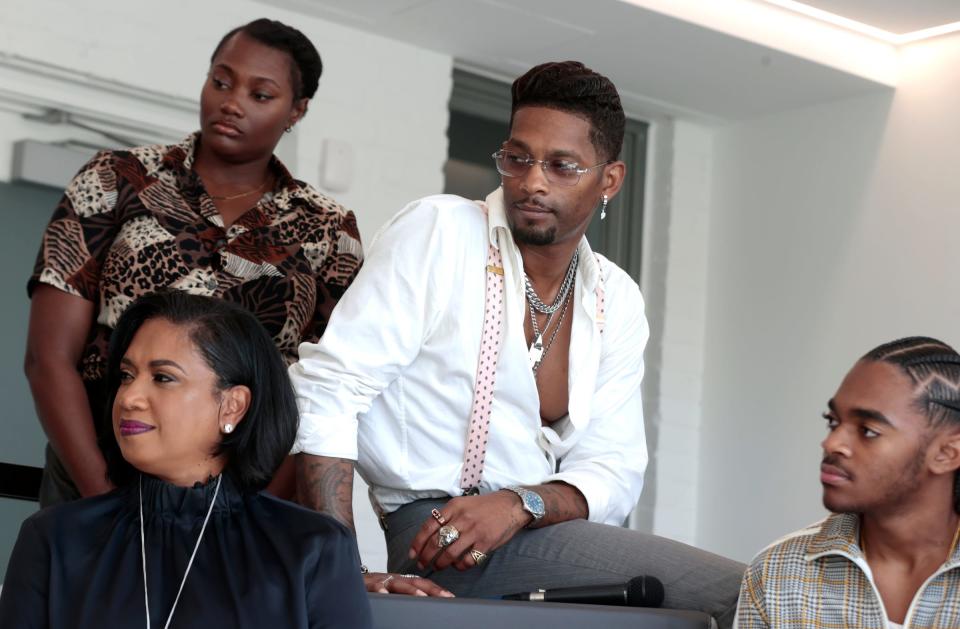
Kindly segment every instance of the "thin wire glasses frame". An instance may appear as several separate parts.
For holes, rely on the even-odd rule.
[[[508,177],[522,176],[535,164],[539,164],[547,180],[552,183],[567,186],[574,186],[578,184],[583,174],[600,167],[613,163],[613,160],[608,160],[589,167],[580,167],[578,163],[560,159],[549,159],[543,160],[501,149],[492,154],[498,172],[502,175]]]

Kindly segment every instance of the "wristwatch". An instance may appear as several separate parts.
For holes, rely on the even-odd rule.
[[[521,499],[523,509],[533,517],[533,520],[527,525],[528,527],[542,519],[546,514],[544,501],[538,493],[529,489],[517,486],[507,486],[502,489],[516,493]]]

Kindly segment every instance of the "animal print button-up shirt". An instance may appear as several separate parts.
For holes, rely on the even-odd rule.
[[[104,378],[109,336],[123,310],[138,296],[168,287],[236,302],[255,314],[273,338],[288,363],[295,361],[300,342],[316,342],[323,332],[332,309],[356,275],[362,260],[362,249],[354,215],[307,184],[294,179],[276,157],[270,163],[277,183],[249,210],[227,229],[192,165],[199,136],[198,132],[177,145],[101,151],[71,180],[46,229],[27,293],[41,282],[95,303],[95,321],[78,367],[85,382]]]
[[[780,628],[813,629],[884,629],[890,626],[869,567],[859,544],[859,516],[855,514],[833,514],[817,524],[789,535],[761,552],[752,562],[744,575],[734,627],[738,629]],[[915,593],[902,627],[910,629],[943,629],[960,627],[960,550],[955,542],[950,557]]]

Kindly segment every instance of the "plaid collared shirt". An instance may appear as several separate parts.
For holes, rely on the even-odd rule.
[[[746,572],[742,583],[735,629],[772,628],[885,629],[889,626],[886,613],[864,555],[858,544],[860,522],[857,514],[835,514],[806,529],[795,532],[762,551],[753,561]],[[908,610],[903,627],[913,629],[960,628],[960,552],[955,544],[949,559],[917,591]]]

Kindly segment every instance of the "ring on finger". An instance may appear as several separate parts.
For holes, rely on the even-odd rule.
[[[437,508],[433,508],[431,512],[432,517],[442,526],[446,524],[446,521],[444,517]]]
[[[452,525],[446,524],[439,528],[437,542],[439,548],[445,548],[459,539],[460,533],[458,529]]]
[[[390,574],[392,575],[388,575],[385,579],[381,581],[380,585],[381,587],[385,587],[388,582],[394,578],[394,575]]]
[[[487,554],[473,548],[470,552],[471,557],[474,559],[476,565],[479,566],[483,565],[489,558]]]

